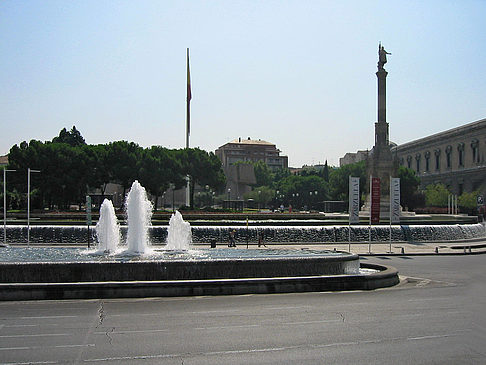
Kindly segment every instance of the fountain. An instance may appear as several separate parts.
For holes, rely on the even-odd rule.
[[[113,205],[111,201],[107,199],[105,199],[102,204],[100,210],[100,217],[98,222],[96,226],[96,234],[98,241],[98,246],[97,253],[114,253],[117,249],[119,244],[120,238],[120,231],[118,223]]]
[[[184,221],[182,216],[178,210],[171,217],[169,223],[168,233],[166,247],[165,245],[165,250],[176,251],[188,251],[192,243],[192,234],[191,227],[189,223]]]
[[[399,282],[396,269],[370,264],[361,264],[361,268],[376,269],[373,273],[360,271],[359,256],[350,253],[321,250],[229,249],[225,248],[200,250],[192,250],[192,229],[179,212],[175,212],[170,219],[165,248],[156,251],[150,245],[148,232],[150,224],[152,207],[142,186],[135,180],[126,199],[128,228],[125,251],[119,252],[119,229],[111,202],[105,199],[100,210],[100,219],[97,226],[98,248],[95,252],[76,248],[42,247],[11,247],[0,251],[0,300],[130,297],[260,293],[335,290],[370,289],[394,285]]]
[[[148,228],[151,222],[152,206],[147,197],[146,191],[137,180],[135,180],[127,196],[126,203],[126,208],[128,225],[127,242],[127,253],[130,253],[134,255],[141,255],[147,253],[149,250]]]

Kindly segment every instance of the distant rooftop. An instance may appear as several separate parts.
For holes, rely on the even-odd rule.
[[[249,136],[247,139],[239,138],[234,140],[228,143],[244,144],[251,145],[263,145],[274,146],[274,144],[260,139],[258,140],[252,140]]]

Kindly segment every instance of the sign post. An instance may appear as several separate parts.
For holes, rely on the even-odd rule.
[[[389,253],[393,252],[391,246],[392,244],[392,224],[400,224],[400,178],[390,178],[390,242]]]
[[[484,198],[482,195],[478,195],[477,198],[477,206],[478,220],[484,221],[484,215],[482,218],[481,215],[485,213],[484,209],[486,208],[484,202]]]
[[[380,220],[380,178],[375,178],[371,177],[370,187],[371,203],[370,217],[369,238],[369,251],[371,254],[371,224],[379,224]]]
[[[348,236],[348,251],[351,252],[351,224],[355,223],[359,223],[359,177],[353,177],[349,176],[349,207],[348,211],[349,213]]]
[[[86,196],[86,208],[87,228],[88,234],[87,238],[88,250],[90,247],[90,225],[92,225],[91,207],[92,203],[91,201],[91,197],[89,196],[90,195]]]

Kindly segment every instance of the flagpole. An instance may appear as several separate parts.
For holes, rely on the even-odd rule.
[[[189,48],[187,48],[187,84],[186,107],[186,149],[190,148],[189,147],[190,125],[190,102],[192,97],[190,77],[189,54]],[[190,180],[188,175],[186,178],[187,182],[186,189],[186,206],[190,206]]]

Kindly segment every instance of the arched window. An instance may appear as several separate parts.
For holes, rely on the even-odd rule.
[[[440,149],[436,149],[434,152],[435,156],[435,170],[438,171],[440,170],[440,155],[441,151]]]
[[[430,151],[426,151],[424,155],[425,157],[425,171],[428,172],[429,172],[430,168]]]
[[[446,148],[446,166],[449,170],[451,168],[452,164],[452,146],[450,145],[449,144]]]
[[[471,143],[472,153],[472,157],[473,163],[478,163],[480,162],[479,151],[479,142],[477,139],[473,139]]]
[[[419,153],[415,155],[416,163],[416,169],[417,175],[420,171],[420,164],[421,154]]]
[[[465,154],[464,145],[466,144],[462,143],[459,143],[457,147],[458,153],[458,166],[460,167],[464,167],[464,160]]]

